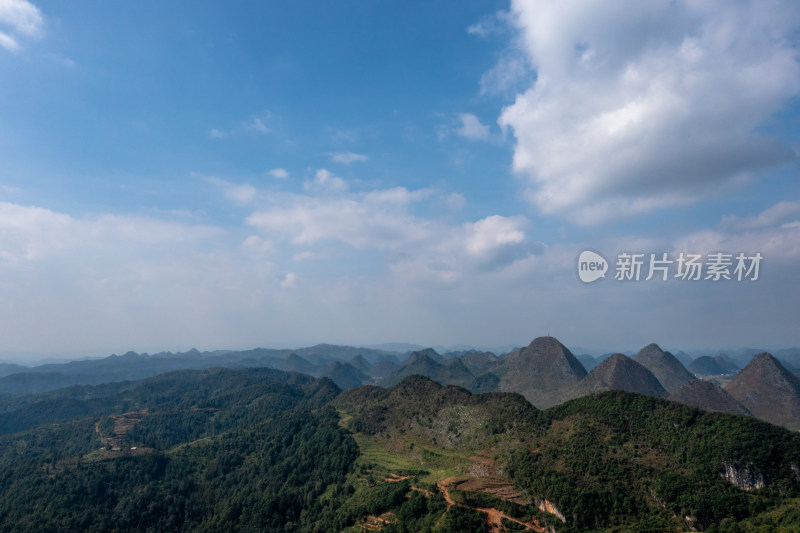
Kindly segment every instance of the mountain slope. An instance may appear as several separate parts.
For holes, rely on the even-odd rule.
[[[387,387],[395,385],[408,376],[419,375],[428,377],[444,385],[456,385],[468,388],[475,378],[460,361],[456,360],[457,364],[441,364],[430,357],[428,351],[413,352],[403,365],[381,381],[381,385]]]
[[[423,377],[413,375],[392,388],[364,387],[343,392],[333,403],[358,441],[368,443],[364,449],[377,450],[371,456],[382,469],[405,456],[403,475],[422,467],[427,473],[446,466],[463,469],[440,474],[454,480],[449,495],[461,502],[485,502],[490,485],[502,482],[492,472],[491,483],[486,481],[486,465],[494,465],[514,482],[514,501],[526,504],[517,511],[529,514],[532,506],[549,512],[532,515],[555,531],[687,531],[747,518],[775,503],[800,492],[800,483],[791,467],[800,459],[800,435],[751,418],[709,413],[656,398],[616,391],[580,398],[541,412],[530,407],[516,395],[494,393],[474,396],[456,387],[444,387]],[[763,483],[765,490],[749,492]]]
[[[678,359],[669,352],[664,352],[657,344],[653,343],[641,349],[634,358],[635,361],[641,364],[653,373],[665,390],[669,393],[674,392],[687,383],[696,379],[681,363]]]
[[[749,411],[745,408],[723,389],[714,383],[702,380],[693,380],[668,396],[667,400],[681,403],[699,408],[708,411],[739,415],[750,416]]]
[[[37,426],[0,438],[0,531],[283,531],[312,532],[373,531],[489,532],[489,524],[501,522],[506,529],[557,532],[733,530],[739,522],[763,523],[762,510],[790,509],[799,494],[800,434],[750,418],[709,413],[672,402],[625,392],[605,392],[539,411],[519,394],[496,392],[478,395],[415,375],[390,388],[364,386],[340,392],[331,380],[267,369],[178,371],[137,382],[70,388],[35,396],[3,398],[6,415],[31,406],[51,407],[68,398],[83,403],[83,416]],[[782,525],[797,526],[787,516]]]
[[[349,363],[343,363],[337,360],[327,369],[323,376],[331,379],[342,390],[358,387],[365,384],[372,383],[371,379],[355,367]]]
[[[564,401],[572,387],[586,375],[586,370],[570,351],[554,337],[540,337],[533,340],[527,347],[516,350],[501,358],[491,371],[500,378],[500,391],[520,393],[538,408],[547,408]]]
[[[666,397],[667,393],[658,380],[647,368],[623,354],[617,353],[599,363],[582,381],[575,385],[570,394],[574,398],[605,391],[614,390],[632,392],[649,396]]]
[[[689,370],[696,375],[701,376],[717,376],[726,373],[726,369],[721,365],[715,357],[709,356],[701,356],[694,360],[689,366]]]
[[[755,356],[747,366],[739,372],[736,376],[725,388],[728,393],[746,408],[755,416],[769,422],[795,430],[800,430],[800,379],[784,367],[771,355],[765,352]]]
[[[491,352],[473,352],[459,356],[459,358],[469,371],[474,375],[480,375],[486,371],[497,362],[497,357]]]

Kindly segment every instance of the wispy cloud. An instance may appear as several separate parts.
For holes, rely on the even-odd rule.
[[[270,131],[264,123],[263,118],[255,117],[247,124],[247,128],[253,131],[260,133],[267,133]]]
[[[283,280],[279,286],[283,289],[292,289],[296,288],[296,284],[297,278],[296,274],[292,272],[288,272],[285,276]]]
[[[268,172],[269,175],[275,178],[280,179],[287,179],[289,176],[289,172],[282,168],[276,168],[269,171]]]
[[[722,227],[731,228],[741,230],[751,230],[795,222],[800,220],[800,200],[782,201],[757,214],[744,217],[730,215],[723,218]]]
[[[245,205],[251,203],[255,200],[257,193],[257,189],[251,185],[247,184],[240,184],[234,183],[212,176],[203,176],[204,180],[222,188],[225,197],[239,204]]]
[[[335,152],[330,154],[331,160],[333,163],[350,164],[356,162],[362,162],[367,161],[368,157],[366,155],[350,152]]]
[[[253,116],[232,127],[223,129],[213,127],[207,130],[207,133],[210,138],[221,139],[243,134],[266,134],[271,132],[267,124],[271,118],[272,115],[268,110],[258,115]]]
[[[473,114],[467,113],[463,113],[459,115],[460,125],[456,130],[459,135],[470,140],[477,141],[485,141],[489,140],[490,134],[490,130],[488,126],[481,123],[480,119]]]

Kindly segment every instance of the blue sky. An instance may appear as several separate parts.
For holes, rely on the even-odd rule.
[[[489,346],[526,343],[543,333],[600,351],[637,349],[650,342],[682,348],[800,346],[797,269],[800,264],[800,187],[797,176],[800,7],[789,1],[743,2],[421,2],[63,2],[0,0],[0,352],[11,358],[173,349],[397,342]],[[614,260],[620,251],[651,253],[761,252],[765,259],[756,282],[614,281]],[[587,286],[576,275],[577,254],[590,247],[611,261],[611,276]]]

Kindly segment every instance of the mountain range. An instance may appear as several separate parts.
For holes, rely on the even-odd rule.
[[[238,367],[166,370],[144,379],[69,386],[38,393],[0,395],[0,530],[17,531],[388,531],[476,532],[491,531],[791,531],[800,513],[800,379],[769,353],[758,353],[724,388],[691,375],[676,356],[651,343],[632,357],[617,352],[601,359],[588,373],[571,351],[553,337],[541,337],[503,356],[473,351],[441,355],[431,347],[403,354],[327,345],[300,350],[126,355],[5,376],[0,383],[37,376],[57,380],[116,377],[128,370],[142,373],[149,363],[200,365],[224,362]]]
[[[577,357],[554,337],[539,337],[526,346],[499,357],[490,352],[465,351],[440,354],[431,347],[404,354],[369,348],[361,348],[324,344],[293,350],[258,349],[242,351],[229,351],[141,354],[131,352],[102,359],[43,365],[31,368],[8,365],[0,368],[11,373],[0,378],[0,395],[34,394],[68,386],[133,380],[182,369],[267,367],[319,377],[328,377],[342,389],[371,385],[392,386],[415,374],[423,375],[444,385],[457,385],[475,393],[498,391],[519,393],[538,408],[545,409],[575,398],[608,390],[620,390],[666,398],[709,410],[752,415],[790,428],[800,427],[800,395],[797,377],[776,357],[751,356],[750,364],[722,389],[697,384],[684,388],[697,380],[677,357],[653,344],[643,347],[633,358],[620,353],[597,357],[583,355]],[[699,377],[724,375],[726,383],[737,369],[734,357],[718,355],[701,356],[689,365]],[[588,373],[581,360],[590,365]]]

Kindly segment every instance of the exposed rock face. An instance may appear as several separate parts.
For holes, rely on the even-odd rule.
[[[793,430],[800,430],[800,379],[784,367],[770,353],[761,353],[753,358],[751,362],[725,387],[726,391],[756,417],[771,423],[783,426]]]
[[[745,408],[723,389],[717,385],[708,381],[700,380],[693,380],[671,394],[667,399],[673,401],[700,408],[704,410],[739,415],[750,415],[750,412]]]
[[[740,468],[726,461],[723,465],[723,470],[720,474],[722,477],[738,488],[747,491],[759,489],[766,486],[764,480],[763,476],[756,468],[751,466]]]
[[[527,347],[516,350],[506,355],[491,369],[500,379],[500,391],[519,392],[536,407],[542,409],[556,405],[567,399],[569,391],[582,379],[586,376],[586,370],[570,351],[554,337],[539,337],[531,342]]]
[[[551,514],[555,516],[565,523],[566,521],[564,516],[557,508],[553,503],[546,499],[542,499],[537,501],[537,505],[538,509],[544,512]]]
[[[653,343],[645,347],[635,356],[634,360],[645,367],[652,372],[667,392],[671,393],[676,391],[687,383],[696,379],[681,363],[678,359],[669,352],[663,351],[658,345]]]
[[[645,367],[623,354],[617,353],[604,360],[587,375],[585,379],[575,386],[570,397],[578,397],[610,390],[619,390],[659,397],[666,397],[667,393],[656,377]]]

